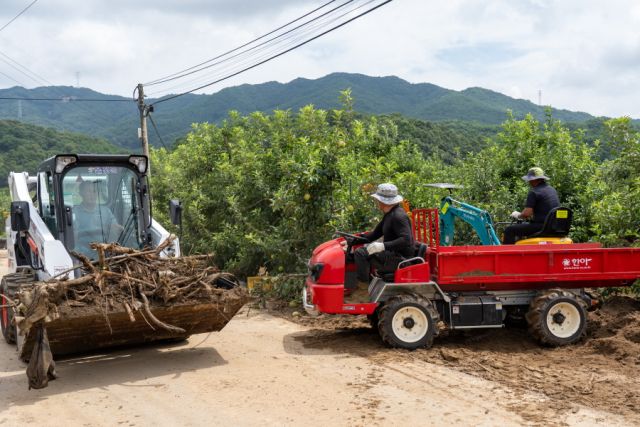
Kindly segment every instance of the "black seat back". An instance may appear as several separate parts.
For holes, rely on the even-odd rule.
[[[415,242],[416,251],[414,256],[419,257],[425,259],[426,253],[428,246],[427,244],[420,242]]]
[[[561,206],[551,210],[545,219],[542,230],[526,237],[530,238],[537,237],[566,237],[569,233],[571,227],[572,217],[572,213],[571,209]]]

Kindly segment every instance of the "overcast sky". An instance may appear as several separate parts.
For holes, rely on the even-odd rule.
[[[640,60],[640,2],[628,0],[451,0],[445,1],[395,0],[376,11],[309,44],[257,68],[206,89],[200,93],[213,93],[227,86],[272,81],[287,82],[299,77],[314,79],[335,72],[361,73],[372,76],[397,76],[413,83],[426,82],[457,90],[477,86],[538,103],[538,90],[542,91],[542,103],[553,107],[615,117],[627,115],[640,119],[640,88],[638,84]],[[76,72],[80,72],[80,85],[104,93],[130,96],[135,86],[189,67],[239,46],[305,13],[327,1],[303,0],[38,0],[31,8],[0,32],[0,74],[0,89],[18,85],[10,77],[29,88],[40,86],[8,64],[12,60],[55,85],[76,85]],[[1,28],[34,0],[2,0],[0,9]]]

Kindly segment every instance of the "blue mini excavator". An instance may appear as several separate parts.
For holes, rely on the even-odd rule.
[[[455,200],[450,196],[453,189],[461,189],[463,187],[452,184],[444,183],[423,184],[424,186],[429,187],[449,190],[450,195],[443,198],[440,210],[441,231],[440,236],[440,246],[451,246],[453,243],[453,238],[456,216],[467,222],[475,229],[483,245],[502,245],[495,232],[493,221],[489,213],[466,203]]]
[[[455,200],[451,196],[452,190],[464,187],[446,183],[423,184],[423,186],[449,190],[449,195],[442,199],[439,215],[440,219],[440,246],[452,246],[455,223],[455,218],[457,217],[467,222],[473,227],[481,241],[482,245],[502,245],[501,240],[497,237],[491,215],[487,212],[468,204]],[[570,209],[561,206],[550,211],[543,225],[542,230],[516,242],[516,244],[565,244],[572,243],[571,239],[567,237],[571,226],[572,213]],[[494,225],[510,224],[506,222],[500,222]]]

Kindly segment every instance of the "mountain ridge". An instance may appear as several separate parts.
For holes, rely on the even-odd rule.
[[[361,74],[333,73],[317,79],[297,78],[287,83],[269,82],[254,85],[248,84],[225,88],[213,94],[196,95],[189,94],[155,105],[154,122],[166,145],[190,132],[192,123],[218,123],[228,117],[228,111],[235,110],[245,115],[258,111],[270,115],[274,109],[290,110],[295,113],[302,107],[312,104],[319,109],[343,108],[338,99],[340,92],[350,88],[355,99],[355,110],[361,113],[374,115],[400,113],[405,117],[431,121],[475,121],[483,126],[503,123],[509,108],[518,119],[531,112],[536,119],[544,119],[544,107],[523,99],[516,99],[487,89],[472,87],[459,91],[448,89],[429,83],[410,83],[396,76],[373,77]],[[105,139],[122,148],[136,150],[139,146],[137,135],[139,117],[136,104],[131,97],[130,102],[97,102],[21,101],[22,121],[63,131],[78,132]],[[85,99],[119,99],[125,101],[126,97],[102,94],[87,88],[76,88],[67,86],[37,88],[33,90],[16,87],[0,90],[0,97],[49,98],[75,97]],[[594,116],[584,112],[553,109],[554,118],[567,122],[584,122]],[[18,114],[16,100],[0,100],[0,119],[16,119]],[[149,140],[152,145],[161,146],[153,126],[149,123]],[[148,105],[161,99],[147,98]]]

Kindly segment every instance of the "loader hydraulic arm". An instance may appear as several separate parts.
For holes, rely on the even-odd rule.
[[[440,216],[442,227],[440,237],[440,246],[451,246],[453,243],[453,238],[455,223],[455,217],[458,217],[470,224],[476,231],[483,245],[500,245],[501,243],[495,232],[490,214],[487,212],[465,203],[457,201],[449,197],[445,197],[442,201],[440,212]]]

